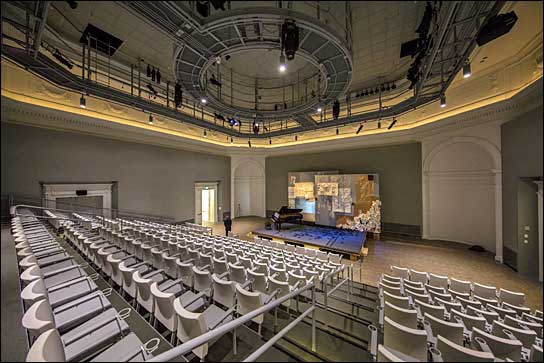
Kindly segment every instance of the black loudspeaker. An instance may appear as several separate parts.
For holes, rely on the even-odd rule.
[[[474,245],[468,248],[468,249],[472,251],[479,252],[484,252],[485,250],[482,246],[476,245]]]
[[[87,194],[87,190],[76,190],[76,195],[79,196],[86,196]]]
[[[400,57],[401,58],[408,56],[412,56],[416,54],[418,47],[419,38],[417,38],[410,41],[401,44]]]
[[[477,36],[476,40],[479,47],[509,32],[517,21],[518,18],[514,11],[507,13],[503,14],[499,14],[489,19],[489,20],[482,28]]]

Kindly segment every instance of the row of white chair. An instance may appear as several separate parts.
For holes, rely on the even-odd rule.
[[[21,268],[25,268],[21,275],[22,284],[26,286],[20,294],[27,308],[23,317],[22,323],[34,341],[27,357],[27,361],[70,361],[93,357],[98,361],[117,359],[121,361],[127,361],[135,358],[146,359],[151,357],[151,353],[156,347],[158,340],[150,341],[144,345],[130,330],[124,320],[130,311],[116,311],[107,299],[108,292],[99,292],[91,277],[87,276],[82,266],[77,265],[39,221],[27,210],[21,211],[30,217],[15,217],[12,221],[12,231],[17,244],[16,249],[24,254],[19,254]]]

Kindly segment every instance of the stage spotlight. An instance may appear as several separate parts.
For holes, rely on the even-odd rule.
[[[86,100],[83,94],[80,99],[80,108],[86,108]]]
[[[220,82],[216,79],[214,74],[213,73],[209,80],[211,84],[215,86],[220,87],[222,86],[221,82]]]
[[[445,94],[441,94],[440,97],[440,106],[441,108],[445,108],[446,106],[446,99]]]
[[[322,107],[318,107],[317,110],[317,112],[321,113],[322,111]]]
[[[148,124],[151,125],[153,125],[153,115],[151,114],[149,114]]]
[[[295,135],[295,141],[298,141],[298,135]]]
[[[463,67],[463,78],[469,78],[471,75],[471,66],[469,62],[466,62]]]
[[[270,138],[269,140],[269,145],[273,144],[272,143],[272,140]]]
[[[357,128],[356,134],[359,134],[363,128],[363,124],[361,124],[358,129]]]
[[[252,147],[251,142],[249,139],[248,142],[249,148],[251,148]]]
[[[76,1],[70,0],[65,1],[68,3],[71,9],[76,9],[78,7],[78,3]]]
[[[207,103],[207,99],[203,97],[202,99],[201,97],[201,103],[206,104]]]
[[[207,132],[205,129],[203,133],[204,135],[203,134],[204,138],[207,138]]]
[[[379,128],[377,129],[381,129],[381,121],[378,121],[377,127]]]
[[[282,26],[281,33],[281,40],[282,50],[284,50],[288,61],[294,59],[296,51],[298,50],[299,44],[299,30],[294,21],[292,20],[286,20]]]
[[[230,143],[233,144],[233,139],[231,136],[230,141]]]
[[[388,126],[388,130],[389,130],[395,125],[397,121],[396,118],[393,118],[393,119],[392,123]]]
[[[285,59],[285,55],[282,53],[279,58],[279,71],[283,73],[284,72],[285,72],[287,68],[287,64]]]
[[[336,135],[339,135],[339,129],[337,126],[336,131]]]

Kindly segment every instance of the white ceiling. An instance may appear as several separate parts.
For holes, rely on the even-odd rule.
[[[359,90],[368,86],[374,86],[382,80],[391,81],[403,78],[411,61],[409,57],[399,59],[400,44],[415,37],[414,31],[417,27],[422,16],[425,2],[415,1],[352,1],[351,5],[353,16],[353,53],[354,69],[351,90]],[[53,1],[54,5],[64,16],[52,8],[49,13],[47,24],[76,43],[81,35],[64,17],[68,18],[81,32],[89,22],[123,40],[123,44],[113,58],[128,64],[137,62],[137,56],[143,58],[145,62],[160,67],[163,78],[171,78],[172,57],[175,46],[173,40],[149,25],[141,19],[130,13],[117,3],[109,1],[79,1],[77,9],[73,10],[65,1]],[[320,5],[322,21],[339,33],[343,28],[345,21],[345,2],[333,1],[320,1]],[[253,55],[245,64],[247,72],[253,75],[261,72],[268,73],[277,71],[277,58]],[[315,16],[317,2],[315,1],[293,2],[293,9]],[[251,1],[233,1],[231,5],[233,9],[243,7],[276,6],[276,1],[259,2]],[[294,61],[292,68],[301,67]]]

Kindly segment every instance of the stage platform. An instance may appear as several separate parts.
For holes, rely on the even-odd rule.
[[[311,247],[317,247],[324,251],[328,251],[350,255],[353,259],[361,255],[366,238],[366,233],[364,232],[341,229],[315,226],[283,223],[281,232],[274,229],[268,230],[264,228],[255,230],[252,233],[257,236]]]

